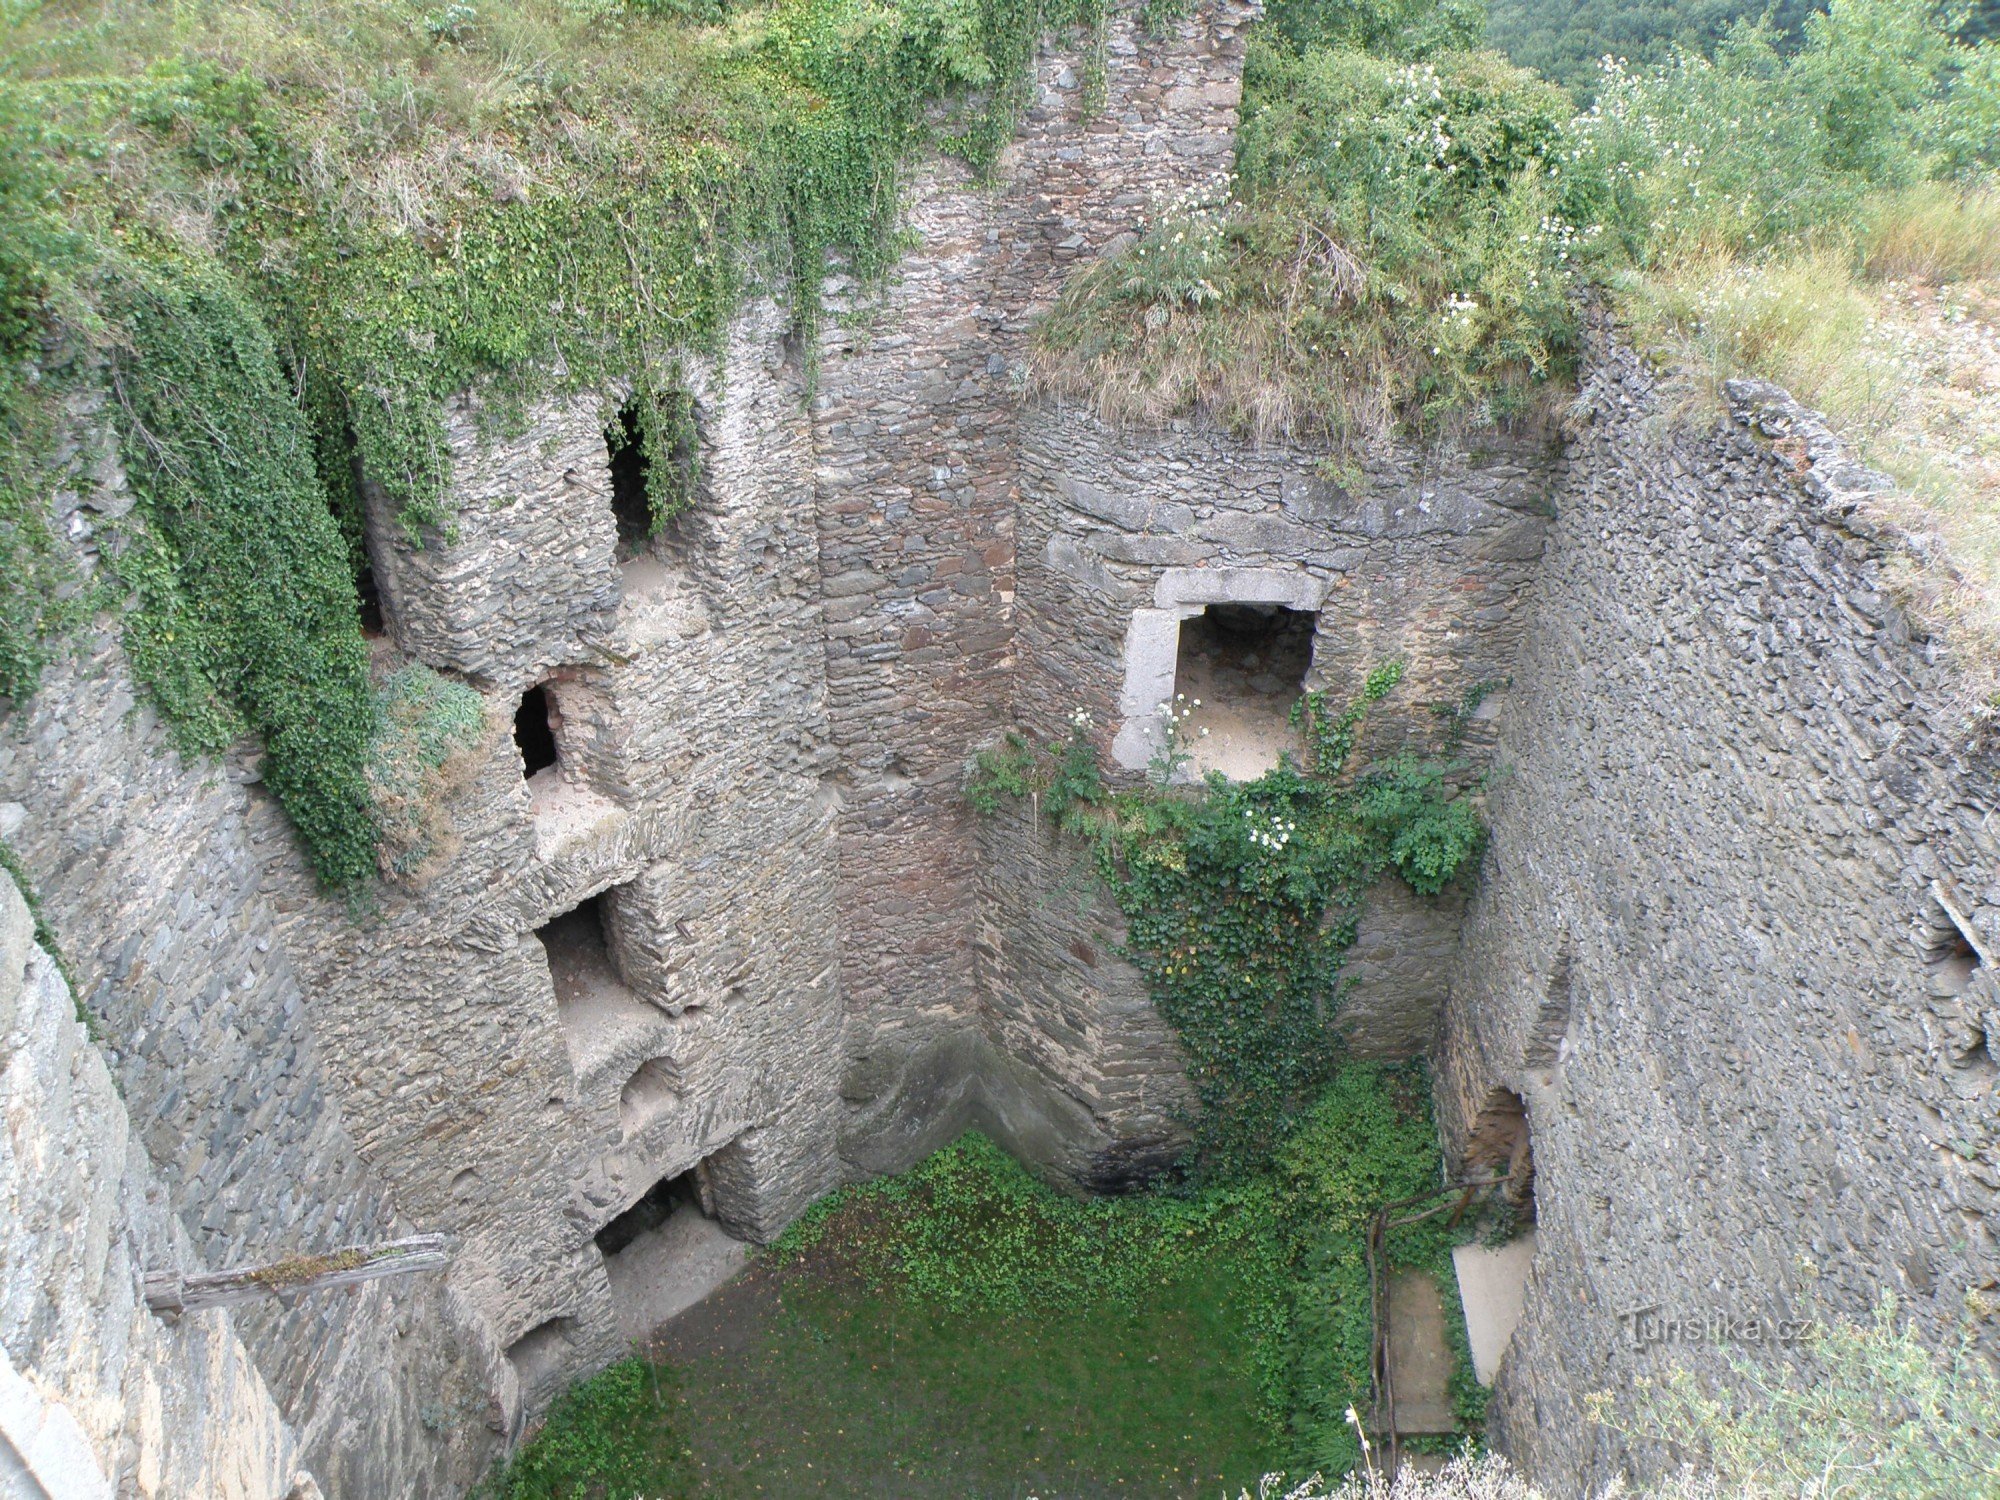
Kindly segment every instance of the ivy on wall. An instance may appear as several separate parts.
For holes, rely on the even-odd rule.
[[[120,267],[104,291],[105,305],[131,340],[111,361],[114,419],[144,526],[108,561],[134,598],[124,634],[135,674],[163,707],[184,752],[218,754],[248,728],[265,746],[262,778],[289,814],[322,881],[335,888],[355,884],[374,870],[375,831],[364,768],[375,719],[346,546],[315,478],[313,459],[266,328],[238,287],[224,273],[178,267],[165,275],[133,260]]]
[[[1199,787],[1174,786],[1162,775],[1143,786],[1113,792],[1104,785],[1087,721],[1079,715],[1066,742],[1037,746],[1018,734],[975,758],[966,792],[976,810],[995,812],[1004,798],[1038,797],[1064,830],[1088,841],[1096,869],[1127,920],[1126,956],[1143,975],[1154,1003],[1181,1040],[1200,1108],[1194,1124],[1197,1168],[1225,1176],[1266,1163],[1336,1071],[1342,1049],[1335,1023],[1343,955],[1352,944],[1365,893],[1391,871],[1421,893],[1436,894],[1478,856],[1484,835],[1449,733],[1435,755],[1402,754],[1359,769],[1351,761],[1367,712],[1398,685],[1404,668],[1392,663],[1371,673],[1354,701],[1335,711],[1319,693],[1301,701],[1310,752],[1303,769],[1288,759],[1256,781],[1236,784],[1212,773]],[[1172,767],[1174,718],[1167,715],[1169,746],[1158,767]]]
[[[635,391],[655,529],[692,500],[699,467],[680,361],[713,348],[753,287],[787,297],[808,360],[831,266],[868,281],[895,260],[902,173],[917,152],[942,147],[985,169],[1012,133],[1040,35],[1079,24],[1101,37],[1104,0],[798,0],[741,8],[530,0],[501,14],[397,0],[355,15],[255,4],[258,26],[111,4],[88,26],[29,3],[0,16],[0,397],[9,440],[0,491],[0,695],[31,693],[54,638],[104,600],[80,588],[43,516],[62,380],[35,372],[88,369],[108,350],[120,443],[141,504],[108,559],[131,604],[125,635],[135,670],[188,752],[215,753],[247,730],[265,743],[264,778],[290,814],[324,883],[351,887],[374,868],[378,823],[364,767],[374,722],[353,582],[364,562],[356,468],[382,486],[419,543],[450,532],[445,402],[475,386],[497,423],[517,422],[530,400],[556,389]]]

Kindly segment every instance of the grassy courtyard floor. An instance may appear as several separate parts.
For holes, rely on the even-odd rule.
[[[571,1389],[485,1493],[490,1500],[609,1500],[818,1495],[1002,1500],[1234,1498],[1269,1469],[1340,1474],[1355,1460],[1345,1408],[1367,1402],[1370,1323],[1361,1227],[1377,1203],[1402,1201],[1438,1182],[1435,1136],[1420,1068],[1350,1064],[1266,1170],[1191,1193],[1076,1201],[1042,1186],[990,1142],[973,1134],[902,1175],[847,1189],[818,1204],[733,1283],[668,1324],[646,1351]],[[1450,1233],[1435,1219],[1391,1241],[1391,1265],[1448,1275]]]
[[[684,1439],[691,1493],[717,1496],[826,1495],[1006,1497],[1214,1496],[1230,1485],[1251,1484],[1269,1460],[1273,1440],[1257,1419],[1257,1390],[1245,1357],[1242,1314],[1223,1270],[1192,1269],[1142,1304],[1006,1316],[927,1311],[896,1292],[865,1289],[832,1255],[811,1255],[791,1266],[760,1268],[674,1323],[656,1356],[674,1382],[662,1416]]]

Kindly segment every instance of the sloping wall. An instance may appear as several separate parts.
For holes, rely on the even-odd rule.
[[[138,1295],[143,1271],[190,1268],[192,1245],[176,1223],[103,1061],[84,1029],[52,955],[34,944],[32,919],[13,881],[0,872],[0,1225],[0,1492],[24,1500],[188,1500],[318,1500],[320,1489],[299,1463],[298,1444],[224,1311],[186,1313],[170,1326],[149,1312]]]
[[[2000,953],[2000,829],[1993,817],[2000,760],[1965,702],[1959,677],[1896,605],[1892,575],[1909,546],[1868,512],[1876,486],[1817,421],[1768,385],[1732,386],[1729,418],[1709,428],[1669,422],[1648,366],[1606,333],[1597,337],[1532,621],[1500,730],[1491,844],[1450,997],[1438,1077],[1449,1143],[1464,1156],[1499,1088],[1526,1100],[1540,1240],[1523,1320],[1503,1367],[1493,1412],[1495,1440],[1558,1490],[1657,1456],[1628,1454],[1582,1416],[1581,1399],[1682,1363],[1715,1375],[1731,1355],[1788,1358],[1769,1342],[1802,1317],[1863,1317],[1886,1292],[1938,1334],[1962,1314],[1969,1291],[1987,1294],[1980,1338],[1993,1347],[2000,1260],[2000,998],[1986,954]]]
[[[284,929],[303,910],[345,911],[313,893],[292,831],[258,782],[251,755],[207,765],[182,759],[133,682],[113,621],[103,621],[47,672],[36,696],[0,720],[0,829],[30,873],[92,1017],[135,1136],[156,1170],[164,1204],[187,1233],[190,1264],[208,1268],[257,1263],[430,1228],[407,1220],[340,1108],[352,1076],[330,1069],[320,1033],[319,995],[303,978]],[[483,1467],[498,1441],[487,1425],[497,1349],[442,1277],[426,1277],[240,1310],[234,1326],[328,1495],[428,1495],[461,1486]],[[59,519],[90,567],[100,527],[130,503],[113,446],[96,412],[75,414],[74,485],[54,497]]]

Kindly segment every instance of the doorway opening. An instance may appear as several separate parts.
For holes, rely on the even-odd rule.
[[[1534,1166],[1529,1118],[1526,1103],[1518,1093],[1502,1087],[1490,1090],[1472,1129],[1465,1157],[1467,1178],[1496,1179],[1495,1200],[1512,1211],[1518,1223],[1532,1223],[1534,1216]]]
[[[725,1284],[749,1262],[749,1246],[729,1233],[716,1217],[713,1191],[705,1160],[686,1170],[660,1180],[638,1201],[604,1225],[595,1235],[623,1332],[636,1341],[646,1341],[662,1325]]]

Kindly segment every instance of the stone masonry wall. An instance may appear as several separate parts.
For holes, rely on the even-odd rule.
[[[974,183],[963,168],[941,163],[914,191],[909,222],[918,242],[881,296],[857,292],[852,317],[826,319],[814,431],[831,739],[838,756],[841,970],[850,1049],[844,1153],[859,1171],[902,1167],[973,1119],[975,1075],[994,1098],[1019,1074],[994,1057],[980,1022],[972,944],[976,831],[960,800],[963,761],[1006,722],[1015,684],[1017,429],[1015,396],[1029,323],[1079,261],[1130,235],[1156,201],[1228,169],[1241,84],[1242,30],[1259,9],[1244,0],[1218,0],[1150,38],[1136,6],[1113,7],[1105,35],[1106,101],[1093,118],[1083,117],[1085,58],[1059,44],[1038,61],[1032,103],[991,184]],[[1022,1097],[1007,1107],[1026,1122],[1042,1105]]]
[[[169,1325],[148,1311],[139,1294],[144,1271],[189,1265],[192,1246],[171,1212],[102,1059],[89,1039],[53,957],[33,943],[33,921],[13,882],[0,873],[0,1094],[5,1103],[0,1155],[0,1492],[26,1500],[108,1500],[113,1495],[151,1500],[316,1500],[322,1491],[299,1466],[296,1441],[224,1311],[194,1312]]]
[[[96,1025],[132,1125],[191,1244],[191,1268],[222,1268],[399,1235],[413,1228],[370,1165],[340,1110],[344,1080],[329,1070],[315,1030],[316,1001],[282,935],[284,894],[269,865],[304,876],[294,834],[257,782],[255,757],[236,755],[219,765],[184,762],[133,681],[113,626],[84,637],[45,674],[39,693],[0,722],[0,829],[30,873]],[[492,1441],[483,1424],[493,1353],[442,1277],[430,1276],[240,1310],[234,1325],[328,1495],[420,1495],[460,1486],[486,1464]],[[87,402],[73,413],[69,485],[53,498],[58,519],[88,569],[131,501],[112,441]]]
[[[475,674],[487,694],[488,737],[447,808],[449,856],[415,888],[390,887],[362,924],[299,887],[291,944],[322,996],[317,1032],[346,1085],[340,1104],[362,1145],[422,1224],[460,1236],[453,1277],[511,1355],[496,1370],[497,1425],[516,1433],[566,1381],[612,1360],[625,1345],[594,1234],[660,1182],[707,1162],[719,1217],[739,1235],[765,1240],[840,1179],[835,1154],[839,1033],[830,812],[823,797],[825,710],[808,431],[798,369],[784,361],[781,311],[766,302],[745,313],[697,394],[705,476],[696,511],[622,565],[613,556],[605,401],[587,395],[546,403],[545,420],[518,439],[455,426],[470,508],[492,518],[557,506],[566,523],[462,528],[454,579],[379,566],[385,611],[395,637],[437,668]],[[510,729],[523,691],[539,681],[553,700],[558,763],[528,780]],[[568,593],[608,609],[541,609],[534,631],[486,635],[493,600]],[[595,900],[580,923],[550,924]]]
[[[1967,718],[1954,671],[1896,604],[1893,579],[1911,548],[1869,510],[1882,479],[1858,468],[1819,422],[1768,385],[1732,385],[1730,418],[1709,429],[1669,424],[1648,367],[1606,334],[1595,348],[1539,596],[1501,726],[1492,841],[1452,988],[1438,1079],[1448,1142],[1462,1158],[1500,1088],[1526,1101],[1540,1248],[1492,1410],[1495,1439],[1560,1493],[1659,1456],[1627,1453],[1581,1415],[1581,1398],[1681,1364],[1722,1379],[1726,1351],[1697,1340],[1637,1345],[1624,1313],[1759,1318],[1864,1317],[1886,1292],[1936,1336],[1983,1293],[1982,1341],[1994,1347],[2000,1196],[2000,999],[1991,970],[2000,946],[2000,837],[1993,820],[1998,756]]]
[[[1254,450],[1222,433],[1185,423],[1163,432],[1115,431],[1075,408],[1036,406],[1023,415],[1016,711],[1022,730],[1044,741],[1063,738],[1073,711],[1088,711],[1102,744],[1118,753],[1171,694],[1178,621],[1216,599],[1284,600],[1318,615],[1308,686],[1344,698],[1375,665],[1402,658],[1410,676],[1370,722],[1369,753],[1435,744],[1436,726],[1424,703],[1457,701],[1469,687],[1510,677],[1545,534],[1557,451],[1546,434],[1488,435],[1471,451],[1407,451],[1372,462],[1349,491],[1322,479],[1309,452]],[[1134,971],[1113,953],[1122,934],[1115,909],[1078,858],[1028,819],[1008,817],[984,827],[979,861],[986,930],[977,950],[981,1000],[999,1050],[1031,1059],[1093,1128],[1069,1138],[1084,1181],[1112,1182],[1174,1154],[1173,1114],[1185,1101],[1181,1057]],[[1461,898],[1424,901],[1388,881],[1370,903],[1350,962],[1341,1023],[1361,1056],[1410,1056],[1429,1045],[1455,954]],[[1158,649],[1166,674],[1137,701],[1125,702],[1137,652]],[[1467,739],[1475,763],[1491,743],[1484,717]],[[1490,715],[1506,698],[1500,690],[1481,706]]]

